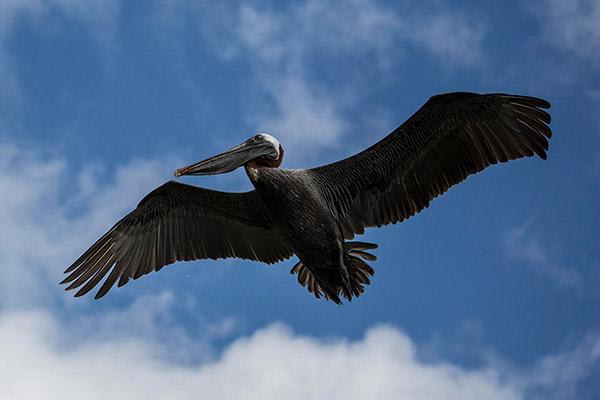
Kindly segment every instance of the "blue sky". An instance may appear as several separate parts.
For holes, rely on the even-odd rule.
[[[5,361],[0,367],[0,398],[49,398],[150,398],[211,396],[217,398],[319,398],[334,392],[346,398],[389,398],[592,399],[600,397],[600,275],[599,216],[600,184],[600,2],[546,0],[530,5],[521,2],[371,1],[227,2],[150,1],[140,5],[122,1],[7,0],[0,3],[0,329],[0,344]],[[57,285],[65,268],[149,191],[171,177],[172,170],[221,151],[260,131],[274,134],[286,148],[285,168],[314,166],[349,156],[380,139],[416,111],[432,94],[451,91],[506,92],[547,98],[551,103],[553,137],[548,160],[528,159],[490,168],[449,191],[420,214],[399,225],[368,231],[362,239],[378,243],[375,278],[363,297],[343,306],[316,300],[289,274],[293,259],[274,266],[232,260],[179,263],[112,292],[100,301],[73,298]],[[251,188],[242,170],[229,175],[184,179],[199,186],[236,191]]]

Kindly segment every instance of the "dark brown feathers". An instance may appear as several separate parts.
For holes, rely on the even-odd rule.
[[[336,287],[332,287],[321,280],[322,278],[317,275],[301,261],[294,265],[290,271],[290,274],[298,274],[297,281],[318,299],[324,296],[325,299],[333,301],[337,304],[341,304],[340,294],[344,296],[347,300],[351,301],[353,296],[358,298],[364,291],[364,286],[370,284],[369,277],[374,275],[375,271],[365,261],[375,261],[378,257],[364,250],[376,249],[378,246],[372,243],[360,242],[357,241],[353,242],[345,242],[344,245],[345,254],[344,259],[344,269],[347,275],[347,284]]]
[[[428,206],[430,201],[467,177],[493,164],[535,155],[545,160],[552,132],[549,127],[550,116],[544,109],[551,107],[547,101],[532,97],[503,94],[450,93],[433,97],[407,121],[379,142],[355,156],[324,166],[308,170],[279,170],[271,168],[279,165],[251,164],[247,171],[257,191],[242,193],[225,193],[172,182],[168,182],[145,197],[136,209],[116,224],[66,270],[68,289],[79,288],[76,297],[85,294],[105,279],[96,296],[102,298],[115,283],[119,286],[179,260],[212,259],[234,257],[272,263],[291,257],[296,249],[301,259],[290,272],[298,274],[298,281],[317,297],[324,297],[339,303],[341,295],[349,300],[362,294],[374,271],[366,262],[376,258],[367,251],[377,246],[369,243],[344,241],[364,232],[365,228],[395,223],[408,218]]]
[[[243,193],[225,193],[173,182],[168,182],[147,195],[139,204],[137,208],[116,224],[65,271],[68,275],[62,283],[69,283],[67,290],[81,287],[75,296],[85,295],[108,275],[95,298],[103,297],[117,281],[119,286],[179,260],[212,259],[235,257],[264,262],[270,264],[291,257],[293,252],[272,229],[259,197],[254,191]]]
[[[548,147],[548,140],[552,134],[549,126],[550,116],[544,109],[551,107],[547,101],[532,97],[504,94],[449,93],[433,97],[407,121],[378,143],[352,157],[327,165],[310,170],[332,211],[336,214],[347,240],[363,232],[365,228],[399,222],[413,215],[429,205],[430,201],[470,175],[482,170],[492,164],[535,155],[545,160]]]

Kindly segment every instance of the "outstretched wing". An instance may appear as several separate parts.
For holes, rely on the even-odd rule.
[[[164,266],[180,260],[213,259],[234,257],[265,262],[269,264],[291,257],[294,253],[272,228],[261,201],[255,191],[243,193],[225,193],[178,183],[171,181],[155,189],[140,202],[137,208],[118,222],[64,272],[70,273],[62,283],[70,283],[67,290],[82,286],[75,296],[84,295],[109,273],[108,277],[98,292],[95,298],[103,297],[117,281],[119,287],[150,272],[159,270]]]
[[[413,215],[429,205],[430,201],[470,175],[478,172],[490,165],[536,154],[545,160],[551,131],[549,127],[550,115],[542,109],[551,107],[547,101],[532,97],[504,94],[449,93],[432,97],[425,105],[403,124],[379,142],[355,156],[327,165],[309,170],[320,188],[331,210],[336,214],[346,238],[350,239],[356,234],[364,232],[364,228],[399,222]]]

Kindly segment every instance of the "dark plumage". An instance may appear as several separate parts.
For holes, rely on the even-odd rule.
[[[551,107],[547,101],[532,97],[502,94],[449,93],[433,97],[407,121],[375,145],[349,158],[313,169],[289,170],[278,168],[283,158],[283,149],[277,140],[268,135],[260,134],[226,152],[177,171],[176,175],[201,175],[227,172],[243,165],[256,190],[244,193],[225,193],[169,181],[147,195],[133,211],[114,226],[66,270],[68,289],[80,288],[75,296],[86,294],[108,275],[96,296],[101,298],[118,281],[118,286],[178,260],[237,257],[271,264],[297,255],[300,261],[289,272],[298,275],[298,281],[318,298],[322,296],[339,304],[341,295],[349,300],[361,294],[375,271],[366,263],[377,258],[367,251],[376,248],[375,244],[347,241],[364,232],[365,228],[392,224],[408,218],[429,205],[430,201],[467,177],[494,163],[536,155],[545,160],[548,147],[550,115],[543,110]]]

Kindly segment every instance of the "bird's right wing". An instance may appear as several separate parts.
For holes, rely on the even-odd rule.
[[[178,183],[171,181],[154,190],[141,201],[137,208],[118,222],[64,272],[70,273],[62,283],[70,283],[67,290],[82,286],[75,296],[80,296],[88,292],[110,272],[108,277],[98,292],[96,298],[104,296],[118,279],[118,287],[149,272],[160,270],[164,266],[180,260],[213,259],[234,257],[264,262],[270,264],[292,257],[293,251],[272,228],[261,200],[255,191],[240,193],[226,193]]]
[[[429,205],[430,201],[467,177],[482,170],[490,165],[536,154],[545,160],[551,131],[549,127],[550,115],[542,109],[551,107],[547,101],[533,97],[504,94],[449,93],[434,96],[403,124],[379,142],[358,154],[331,164],[308,170],[340,224],[345,237],[350,240],[355,234],[364,232],[364,228],[395,223],[410,217]]]

